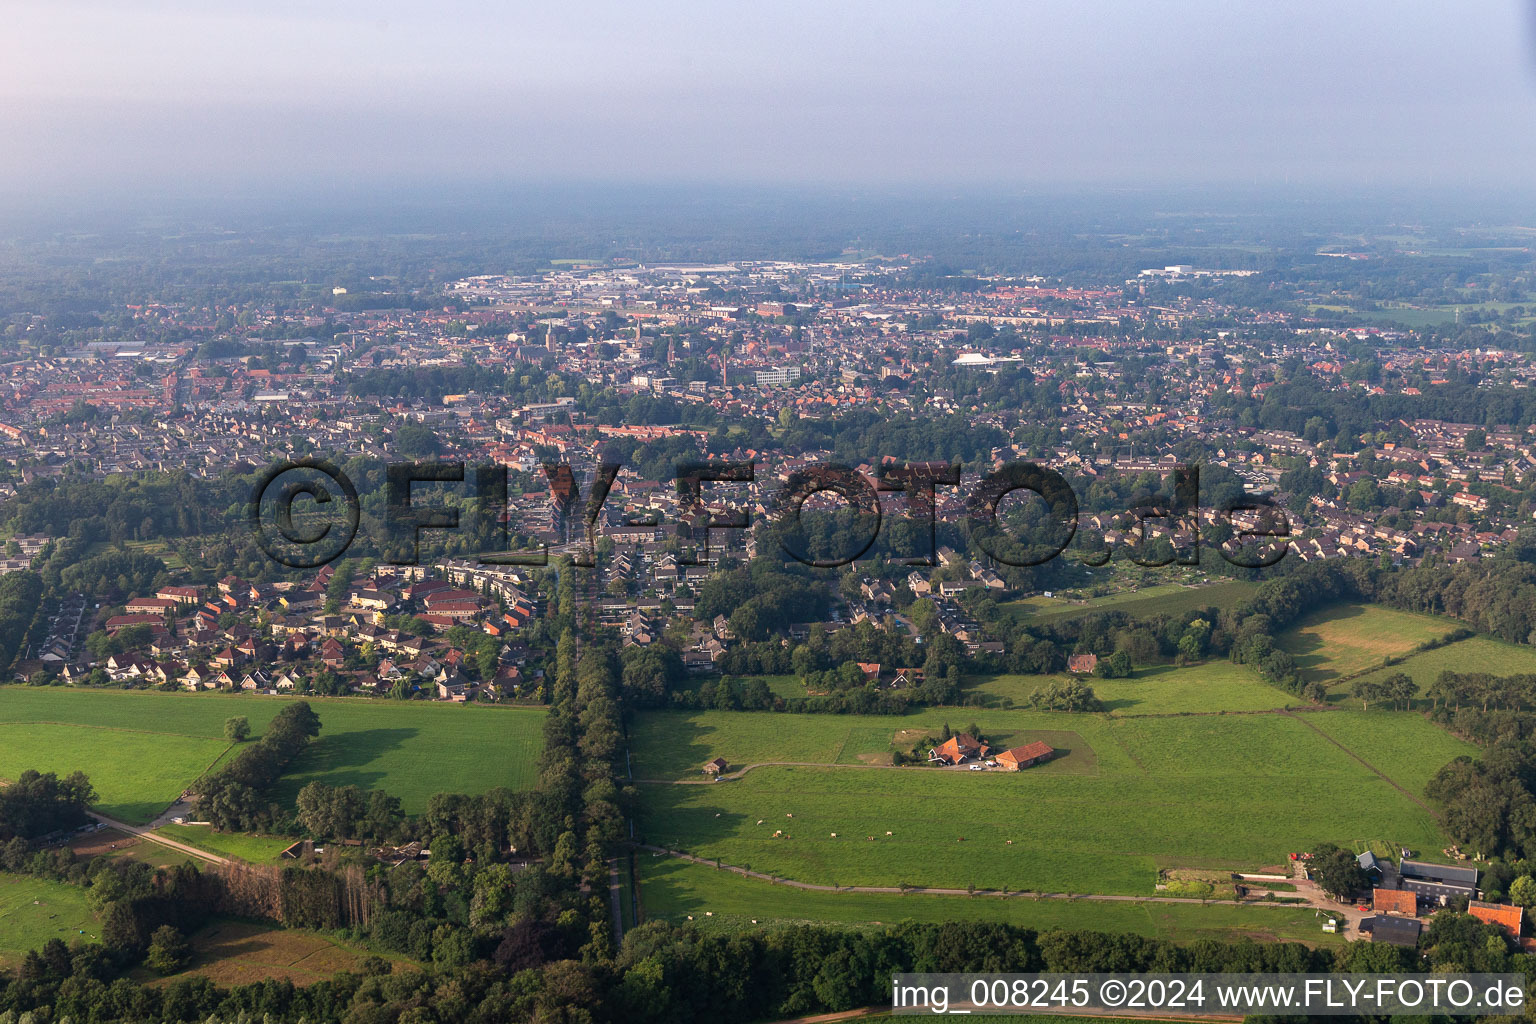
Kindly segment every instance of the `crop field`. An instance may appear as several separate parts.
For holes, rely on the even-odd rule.
[[[990,921],[1040,929],[1064,928],[1123,932],[1184,942],[1200,939],[1234,940],[1243,937],[1334,944],[1344,942],[1344,936],[1323,934],[1312,909],[1279,906],[1195,905],[1166,903],[951,896],[810,892],[776,885],[672,858],[641,853],[639,862],[644,918],[691,923],[703,931],[728,932],[805,923],[881,926],[907,922]]]
[[[1444,670],[1463,672],[1485,672],[1497,676],[1536,673],[1536,649],[1504,643],[1486,636],[1475,636],[1445,646],[1411,656],[1397,664],[1380,669],[1363,677],[1370,679],[1384,678],[1398,672],[1407,673],[1419,686],[1422,694]],[[1349,700],[1347,686],[1343,686],[1333,695],[1336,700]]]
[[[1087,682],[1113,715],[1128,715],[1222,711],[1256,711],[1303,705],[1304,701],[1265,683],[1255,670],[1223,660],[1215,660],[1188,667],[1161,665],[1140,669],[1129,679],[1088,678]],[[991,706],[1024,705],[1031,692],[1065,676],[999,674],[974,677],[966,692],[984,694]]]
[[[234,715],[249,717],[255,737],[291,698],[243,695],[78,690],[66,688],[0,687],[0,777],[13,778],[27,767],[64,773],[78,768],[89,775],[100,796],[98,811],[136,824],[156,816],[231,747],[223,738],[223,721]],[[543,711],[425,703],[313,698],[311,703],[322,722],[321,735],[291,767],[274,795],[288,801],[309,781],[385,789],[402,798],[407,812],[421,812],[431,794],[441,791],[478,792],[498,786],[519,789],[532,784],[540,741]]]
[[[1458,624],[1449,619],[1394,610],[1372,605],[1345,604],[1332,606],[1310,614],[1277,638],[1277,646],[1293,655],[1306,678],[1327,683],[1381,664],[1387,656],[1403,656],[1425,641],[1445,636],[1458,628]]]
[[[1282,863],[1287,852],[1328,840],[1382,837],[1419,849],[1437,849],[1443,839],[1432,813],[1415,798],[1425,778],[1461,749],[1421,716],[1382,714],[1353,725],[1360,712],[1124,718],[980,710],[974,716],[987,741],[1012,746],[1013,737],[1048,731],[1077,736],[1067,758],[1022,773],[953,771],[922,767],[837,767],[849,742],[872,747],[877,723],[888,729],[929,728],[943,719],[933,712],[883,719],[836,716],[658,712],[642,717],[634,734],[637,778],[699,779],[697,764],[720,755],[733,765],[772,760],[815,762],[809,765],[759,767],[732,781],[692,784],[644,784],[638,826],[645,842],[796,880],[839,885],[912,885],[1024,889],[1047,892],[1151,894],[1160,868],[1253,869]],[[1361,741],[1374,767],[1403,771],[1408,796],[1307,722],[1323,716],[1349,740],[1387,722],[1389,731]]]
[[[25,876],[0,873],[0,965],[14,965],[27,951],[40,947],[50,939],[57,938],[69,944],[75,941],[96,942],[100,937],[99,928],[87,905],[85,890],[78,886]]]
[[[1220,583],[1198,586],[1187,586],[1175,583],[1163,584],[1086,600],[1082,603],[1058,599],[1033,597],[1010,603],[1006,607],[1034,622],[1049,622],[1073,618],[1099,611],[1121,611],[1133,617],[1143,617],[1158,614],[1179,614],[1192,609],[1214,606],[1223,608],[1232,607],[1251,597],[1258,585],[1244,581],[1225,581]]]

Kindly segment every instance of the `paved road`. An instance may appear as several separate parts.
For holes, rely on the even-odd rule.
[[[93,818],[115,829],[167,847],[189,855],[206,862],[224,865],[229,863],[228,859],[214,855],[203,850],[157,835],[153,831],[154,826],[144,827],[131,825],[94,812],[86,812]]]

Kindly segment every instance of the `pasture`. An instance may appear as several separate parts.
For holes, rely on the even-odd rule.
[[[1423,693],[1445,669],[1460,672],[1484,672],[1497,676],[1536,673],[1536,649],[1504,643],[1489,637],[1479,635],[1438,648],[1413,655],[1395,665],[1384,667],[1365,676],[1369,679],[1381,679],[1399,672],[1410,675]],[[1347,686],[1341,686],[1334,696],[1336,700],[1349,700]]]
[[[724,756],[733,766],[777,759],[811,764],[755,768],[737,780],[694,784],[643,784],[637,827],[644,841],[795,880],[841,885],[913,885],[1024,889],[1048,892],[1151,894],[1160,868],[1255,869],[1283,863],[1287,851],[1377,835],[1414,848],[1437,849],[1443,839],[1432,813],[1415,800],[1425,778],[1459,751],[1438,728],[1418,716],[1371,713],[1369,721],[1349,723],[1359,712],[1118,718],[1106,716],[978,710],[974,716],[986,740],[1006,746],[1033,732],[1071,733],[1081,740],[1067,758],[1022,773],[954,771],[923,767],[839,767],[850,745],[866,748],[895,729],[967,724],[956,709],[880,719],[838,716],[658,712],[642,716],[633,734],[637,778],[699,779],[698,765],[709,756]],[[1307,722],[1326,716],[1346,745],[1358,738],[1372,767],[1403,772],[1408,796]],[[1391,731],[1372,739],[1383,722]]]
[[[239,714],[249,718],[255,737],[292,697],[19,687],[0,687],[0,776],[14,778],[21,770],[86,771],[101,797],[97,810],[133,823],[150,821],[231,747],[223,737],[223,721]],[[323,725],[319,736],[291,767],[273,796],[287,802],[309,781],[385,789],[401,798],[408,813],[421,812],[435,791],[478,792],[498,786],[525,788],[533,782],[543,716],[541,709],[344,699],[309,698]]]
[[[65,775],[77,769],[85,771],[97,792],[97,811],[137,825],[151,820],[179,797],[185,787],[223,756],[231,744],[222,738],[173,735],[158,730],[42,722],[11,721],[0,722],[0,776],[13,779],[28,768]],[[9,716],[12,708],[0,697],[0,715]]]
[[[1385,658],[1405,655],[1423,642],[1445,636],[1460,627],[1451,619],[1394,610],[1374,605],[1339,604],[1310,613],[1276,639],[1277,646],[1294,657],[1306,680],[1329,683],[1382,664]]]
[[[1035,770],[1049,772],[1093,773],[1093,749],[1074,730],[1079,722],[1099,722],[1098,716],[1070,716],[1039,712],[1008,712],[967,708],[930,708],[900,716],[781,714],[766,712],[646,712],[639,714],[630,738],[634,778],[662,780],[700,780],[703,761],[723,755],[733,769],[761,762],[795,762],[813,765],[871,765],[887,759],[897,745],[906,747],[920,734],[938,735],[946,723],[959,732],[975,721],[991,744],[1010,747],[1054,736],[1069,753]]]
[[[67,945],[76,941],[95,942],[100,938],[99,928],[88,907],[85,890],[78,886],[25,876],[0,873],[0,965],[9,966],[18,962],[27,951],[38,948],[50,939],[58,938]]]
[[[1197,905],[1166,903],[983,897],[812,892],[774,885],[719,870],[641,851],[638,859],[644,917],[682,923],[691,915],[693,925],[706,932],[733,932],[806,923],[877,926],[911,922],[989,921],[1039,929],[1081,929],[1131,933],[1186,943],[1200,939],[1235,940],[1243,937],[1335,944],[1344,941],[1343,935],[1324,935],[1311,909],[1277,906]]]
[[[220,856],[245,860],[252,863],[265,863],[273,861],[294,842],[292,837],[272,836],[242,833],[217,832],[207,826],[182,825],[168,824],[154,831],[156,835]]]
[[[1304,701],[1267,684],[1252,668],[1221,660],[1214,660],[1187,667],[1159,665],[1138,669],[1132,677],[1124,679],[1104,679],[1090,677],[1086,680],[1113,715],[1157,714],[1220,711],[1256,711],[1303,705]],[[992,707],[1023,706],[1032,692],[1066,676],[1000,674],[972,677],[967,686],[967,696],[981,693]]]
[[[1480,749],[1437,727],[1426,728],[1427,722],[1420,713],[1372,709],[1368,712],[1297,716],[1349,750],[1383,774],[1420,797],[1427,783],[1441,767],[1460,756],[1477,756]]]

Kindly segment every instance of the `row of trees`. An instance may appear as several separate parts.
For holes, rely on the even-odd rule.
[[[301,989],[283,981],[222,988],[203,978],[182,978],[152,988],[120,978],[110,952],[94,947],[67,948],[56,940],[27,960],[18,978],[0,981],[0,1013],[35,1014],[47,1006],[50,1019],[263,1020],[276,1024],[418,1020],[547,1020],[649,1024],[719,1024],[849,1010],[889,1001],[889,977],[897,972],[1118,972],[1409,973],[1449,969],[1493,973],[1529,971],[1534,958],[1514,952],[1499,928],[1447,910],[1433,917],[1416,951],[1375,943],[1351,943],[1335,950],[1295,944],[1208,940],[1186,945],[1131,934],[1065,930],[1045,931],[982,922],[915,924],[853,930],[800,926],[762,933],[704,935],[691,928],[651,921],[632,930],[619,948],[588,960],[579,954],[591,945],[573,918],[523,923],[508,929],[483,963],[456,963],[445,957],[429,957],[425,971],[392,972],[389,962],[370,957],[357,970]],[[157,929],[150,942],[158,948],[169,935]]]
[[[1435,708],[1447,707],[1458,711],[1465,705],[1479,707],[1485,713],[1491,710],[1528,710],[1536,708],[1536,675],[1522,674],[1501,677],[1486,673],[1461,673],[1444,669],[1425,692],[1432,700]]]
[[[1368,676],[1357,679],[1351,686],[1351,694],[1361,701],[1363,710],[1368,710],[1371,703],[1387,701],[1400,709],[1406,709],[1411,706],[1411,701],[1418,691],[1418,686],[1407,673],[1398,672],[1381,679]]]
[[[39,610],[43,595],[43,584],[40,576],[30,570],[0,575],[0,671],[8,669],[21,654],[31,626]]]
[[[242,750],[226,765],[205,776],[197,785],[198,792],[195,813],[218,828],[235,831],[269,830],[286,820],[289,814],[264,798],[264,792],[277,782],[283,770],[320,731],[320,721],[307,701],[299,701],[288,705],[272,719],[259,742]]]

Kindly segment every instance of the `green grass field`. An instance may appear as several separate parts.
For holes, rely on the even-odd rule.
[[[1372,605],[1341,604],[1329,607],[1310,614],[1277,638],[1277,646],[1293,655],[1307,679],[1330,683],[1343,677],[1380,665],[1387,656],[1403,656],[1423,642],[1448,635],[1459,626],[1450,619],[1393,610]]]
[[[1374,729],[1390,723],[1390,731],[1366,742],[1363,757],[1381,771],[1402,770],[1411,793],[1444,761],[1418,768],[1408,762],[1427,751],[1446,760],[1463,750],[1422,717],[1345,711],[1296,716],[1274,714],[1139,718],[981,710],[961,718],[957,710],[878,719],[843,716],[655,712],[641,717],[631,737],[638,778],[698,779],[698,764],[717,754],[735,765],[772,760],[816,762],[817,767],[761,767],[734,781],[685,785],[645,784],[638,827],[645,841],[798,880],[844,885],[917,885],[1150,894],[1160,867],[1254,869],[1283,863],[1287,853],[1326,840],[1383,837],[1419,849],[1438,849],[1444,839],[1432,814],[1306,723],[1325,716],[1340,736]],[[1053,732],[1071,752],[1059,761],[1021,773],[949,771],[920,767],[845,767],[850,747],[866,752],[899,729],[932,729],[947,717],[957,730],[974,718],[988,740],[1003,745]]]
[[[0,872],[0,965],[13,965],[28,951],[40,947],[51,938],[58,938],[68,944],[78,940],[89,942],[99,941],[100,931],[88,907],[85,890],[79,886]]]
[[[58,771],[85,770],[98,790],[100,811],[139,824],[158,814],[228,748],[222,724],[230,716],[248,716],[256,736],[291,698],[243,695],[78,690],[66,688],[0,687],[0,776],[13,778],[27,768]],[[540,709],[315,698],[310,700],[323,725],[320,736],[292,766],[275,792],[276,799],[291,800],[308,781],[385,789],[401,798],[408,813],[424,811],[428,797],[439,791],[478,792],[497,786],[525,789],[534,780],[543,716]]]
[[[1305,716],[1304,720],[1353,752],[1380,772],[1417,795],[1422,795],[1424,788],[1439,768],[1459,756],[1477,756],[1478,748],[1437,727],[1426,728],[1427,722],[1420,713],[1373,709],[1368,712],[1317,714]]]
[[[642,712],[630,734],[634,777],[641,779],[700,780],[703,761],[723,755],[734,769],[754,762],[785,761],[825,765],[880,764],[898,746],[905,748],[922,733],[938,734],[947,722],[957,732],[976,722],[994,745],[1018,746],[1053,733],[1071,753],[1035,770],[1047,773],[1091,773],[1093,752],[1074,731],[1079,722],[1102,723],[1101,717],[963,708],[937,708],[896,716],[859,716],[730,712]]]
[[[1399,663],[1368,674],[1363,678],[1378,679],[1400,672],[1408,674],[1419,685],[1421,692],[1427,689],[1444,670],[1463,672],[1486,672],[1497,676],[1536,673],[1536,649],[1508,644],[1485,636],[1475,636],[1445,646],[1411,656]],[[1347,700],[1347,686],[1342,686],[1335,695],[1336,699]]]
[[[1344,941],[1343,935],[1325,935],[1312,910],[1277,906],[1199,905],[1044,899],[809,892],[741,877],[737,874],[641,851],[639,858],[644,917],[684,924],[691,914],[693,925],[705,931],[732,932],[804,923],[880,926],[906,922],[993,921],[1040,929],[1085,929],[1129,933],[1186,942],[1202,939],[1232,940],[1243,937],[1335,944]]]
[[[1080,603],[1057,598],[1031,597],[1008,603],[1003,607],[1034,622],[1060,621],[1100,611],[1121,611],[1133,617],[1146,617],[1158,614],[1180,614],[1188,610],[1213,606],[1225,608],[1234,606],[1251,597],[1257,588],[1256,584],[1243,581],[1226,581],[1202,586],[1187,586],[1175,583],[1163,584],[1086,600]]]
[[[223,756],[230,744],[224,740],[102,726],[0,721],[0,776],[14,780],[23,770],[32,769],[64,775],[79,768],[88,774],[99,796],[95,807],[104,814],[135,824],[147,822],[178,798],[185,786]],[[8,716],[12,710],[0,697],[0,715]]]
[[[219,856],[239,858],[254,863],[272,862],[295,841],[291,837],[215,832],[211,827],[169,824],[155,830],[158,835]]]
[[[1139,670],[1129,679],[1090,679],[1086,680],[1111,713],[1119,715],[1265,710],[1301,705],[1305,702],[1265,683],[1253,669],[1219,659],[1188,667],[1152,666]],[[1031,692],[1065,676],[999,675],[973,677],[967,688],[967,695],[978,692],[988,698],[989,706],[1006,706],[1004,700],[1023,707]]]

